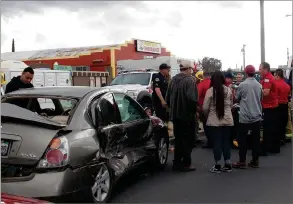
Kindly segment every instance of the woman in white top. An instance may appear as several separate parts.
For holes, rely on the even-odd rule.
[[[207,119],[206,125],[208,126],[210,136],[212,140],[213,147],[213,151],[215,163],[214,167],[211,168],[211,172],[219,173],[223,171],[229,172],[232,170],[230,158],[231,156],[231,128],[234,124],[231,109],[233,105],[233,95],[231,89],[225,86],[225,80],[224,76],[220,71],[216,71],[213,75],[211,79],[211,88],[207,92],[204,101],[203,107],[203,111]],[[220,164],[222,153],[224,158],[225,163],[223,167]]]

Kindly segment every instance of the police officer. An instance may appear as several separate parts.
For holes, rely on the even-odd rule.
[[[164,122],[168,121],[167,110],[167,104],[165,100],[166,93],[168,88],[168,80],[170,69],[171,67],[165,63],[164,63],[160,65],[159,69],[159,73],[158,73],[154,75],[152,80],[153,86],[153,90],[152,97],[153,105],[155,112],[156,116],[163,120]]]

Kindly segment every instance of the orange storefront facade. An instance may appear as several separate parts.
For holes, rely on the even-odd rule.
[[[101,46],[91,47],[77,48],[63,49],[45,50],[37,51],[30,56],[25,59],[17,59],[24,62],[29,65],[42,64],[53,69],[54,64],[72,66],[76,66],[89,67],[90,71],[109,71],[112,76],[115,77],[117,72],[116,66],[118,60],[130,60],[128,59],[136,60],[143,59],[150,56],[154,57],[165,56],[171,56],[171,53],[162,47],[160,43],[151,42],[147,41],[132,39],[134,40],[128,41],[124,44],[117,45]]]

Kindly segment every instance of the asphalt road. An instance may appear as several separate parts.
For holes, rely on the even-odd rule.
[[[293,203],[292,194],[293,196],[292,181],[292,144],[287,144],[278,155],[260,158],[260,169],[235,170],[230,173],[224,173],[218,174],[210,173],[209,170],[213,164],[213,158],[212,151],[208,149],[195,148],[192,154],[193,161],[193,165],[197,167],[197,171],[185,173],[172,172],[171,169],[173,154],[170,152],[168,166],[164,171],[152,175],[130,176],[125,177],[124,181],[119,184],[113,196],[112,203],[117,203],[121,202],[126,203],[194,203],[285,203]],[[232,160],[237,161],[237,150],[233,150]]]

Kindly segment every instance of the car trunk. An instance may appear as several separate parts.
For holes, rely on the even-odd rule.
[[[27,176],[31,174],[46,150],[51,140],[55,137],[59,130],[65,127],[45,119],[37,114],[25,109],[9,104],[1,104],[1,110],[3,110],[1,114],[1,172],[2,178]]]

